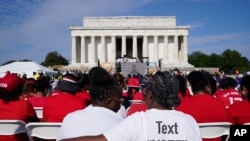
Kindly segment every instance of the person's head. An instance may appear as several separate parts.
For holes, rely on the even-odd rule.
[[[197,94],[203,93],[212,94],[212,91],[209,79],[207,77],[203,72],[199,71],[193,71],[188,74],[187,78],[191,86],[192,91],[194,95]]]
[[[217,89],[217,84],[216,79],[215,79],[213,74],[212,74],[207,71],[202,71],[202,72],[207,78],[209,82],[211,89],[211,94],[214,95]]]
[[[42,78],[38,78],[35,83],[34,87],[35,87],[36,92],[38,92],[42,93],[43,96],[46,96],[48,88],[49,88],[49,85],[47,80],[46,77],[40,77]]]
[[[184,76],[180,75],[175,75],[175,78],[178,80],[179,84],[179,91],[184,98],[186,96],[187,82],[186,78]]]
[[[219,87],[222,89],[232,89],[236,88],[237,84],[236,80],[234,78],[230,77],[226,77],[222,78],[222,79],[219,83]]]
[[[122,103],[123,102],[122,97],[122,88],[118,82],[104,69],[101,67],[94,67],[89,71],[90,87],[89,91],[92,101],[92,103],[93,105],[105,107],[115,112],[116,112],[119,110]]]
[[[113,65],[107,62],[105,62],[101,64],[101,67],[104,69],[111,75],[113,74]]]
[[[127,86],[128,90],[128,94],[129,98],[133,98],[136,93],[139,92],[140,88],[140,86],[139,79],[136,77],[132,77],[130,78],[129,78]]]
[[[158,71],[153,75],[152,75],[147,84],[144,92],[145,96],[145,101],[149,109],[150,108],[156,108],[171,109],[174,107],[179,105],[180,103],[180,98],[178,97],[179,85],[178,80],[169,72],[165,71],[165,72]]]
[[[79,78],[78,78],[73,74],[67,73],[69,74],[65,74],[62,79],[60,83],[57,85],[56,89],[61,91],[64,92],[72,94],[76,94],[74,93],[81,91],[80,87],[78,86],[77,82]]]
[[[86,91],[90,90],[89,89],[90,82],[89,79],[89,75],[87,74],[81,74],[80,79],[78,82],[79,87],[83,90]]]
[[[9,103],[7,102],[18,100],[20,95],[21,95],[23,87],[22,81],[20,77],[19,77],[15,74],[9,74],[7,75],[6,75],[2,78],[0,78],[0,99],[2,99],[5,103]]]
[[[242,95],[243,98],[248,100],[250,103],[250,75],[247,75],[243,77],[240,84],[240,91]]]
[[[117,72],[113,74],[114,79],[117,81],[118,81],[118,82],[124,89],[125,85],[125,81],[124,77],[121,73]]]

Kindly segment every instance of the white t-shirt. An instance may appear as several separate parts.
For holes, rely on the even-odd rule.
[[[57,140],[82,136],[87,135],[98,135],[100,134],[121,122],[124,118],[122,117],[118,114],[106,108],[89,105],[89,106],[82,110],[79,110],[71,113],[67,115],[64,119],[58,135]]]
[[[104,132],[104,135],[108,141],[202,141],[202,139],[198,124],[194,119],[194,118],[187,114],[185,114],[179,111],[171,110],[162,110],[152,109],[145,112],[138,112],[128,117],[119,124],[113,128],[108,131]]]

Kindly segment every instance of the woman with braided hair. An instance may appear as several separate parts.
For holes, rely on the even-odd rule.
[[[180,102],[178,95],[178,81],[168,72],[162,72],[158,71],[151,77],[145,89],[145,101],[149,109],[144,112],[137,112],[130,116],[125,119],[120,123],[113,128],[104,132],[100,135],[96,136],[86,136],[75,138],[67,139],[62,141],[129,141],[164,141],[170,140],[175,141],[179,140],[194,141],[202,141],[200,131],[198,125],[195,120],[191,116],[175,110],[173,107],[177,106]]]
[[[93,103],[84,109],[73,112],[67,115],[64,119],[58,135],[57,140],[58,140],[86,135],[98,135],[116,125],[123,120],[123,117],[117,113],[123,101],[122,96],[122,88],[118,82],[104,69],[100,67],[95,67],[90,70],[89,75],[90,83],[89,92]]]

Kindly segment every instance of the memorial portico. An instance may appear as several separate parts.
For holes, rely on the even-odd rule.
[[[72,57],[71,64],[75,65],[79,64],[91,67],[97,65],[98,61],[101,63],[107,62],[115,64],[117,58],[121,58],[125,57],[130,58],[135,58],[134,61],[144,62],[146,57],[149,64],[154,64],[157,66],[161,61],[161,66],[166,68],[181,67],[192,67],[192,65],[188,64],[188,33],[190,26],[176,26],[176,17],[172,16],[159,16],[147,17],[128,16],[124,17],[84,17],[83,22],[83,26],[74,26],[70,27],[72,40]]]

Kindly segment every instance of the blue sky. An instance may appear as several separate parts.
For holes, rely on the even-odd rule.
[[[82,26],[82,21],[84,16],[90,17],[91,16],[176,16],[177,21],[177,25],[190,25],[188,45],[188,50],[189,54],[195,51],[200,51],[209,55],[212,53],[220,54],[227,49],[235,50],[242,54],[242,56],[246,57],[250,60],[250,0],[0,0],[0,65],[10,60],[17,60],[28,59],[36,62],[41,63],[49,52],[56,51],[71,62],[71,40],[69,26]]]

